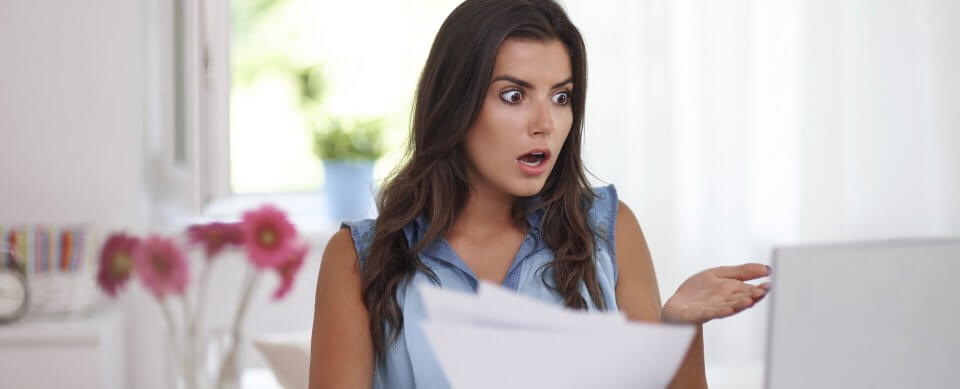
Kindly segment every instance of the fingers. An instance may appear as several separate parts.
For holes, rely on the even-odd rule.
[[[738,282],[739,285],[733,289],[733,293],[738,293],[749,294],[755,298],[759,298],[765,295],[769,292],[769,283],[765,282],[755,286],[744,282]]]
[[[726,286],[728,287],[731,293],[738,293],[751,294],[755,291],[757,287],[747,283],[739,281],[732,280],[728,280],[730,286]]]
[[[770,269],[765,265],[757,263],[749,263],[743,265],[712,268],[701,272],[684,282],[675,294],[663,308],[663,312],[675,312],[671,316],[690,322],[703,323],[715,319],[730,316],[753,306],[767,295],[770,287],[769,283],[765,282],[755,285],[745,282],[754,279],[770,275]]]
[[[746,282],[728,279],[725,279],[722,288],[729,293],[752,293],[758,290],[765,292],[769,292],[769,282],[764,282],[757,285],[753,285]]]
[[[750,280],[767,276],[770,274],[770,270],[769,266],[757,263],[749,263],[737,266],[728,266],[715,268],[715,274],[719,277],[739,280],[744,281]]]
[[[736,292],[732,294],[726,299],[726,303],[736,311],[738,312],[754,305],[765,297],[766,294],[766,290],[758,286],[756,287],[743,284],[747,287],[746,290]]]
[[[766,294],[763,295],[758,298],[755,298],[754,303],[755,304],[760,302],[766,295]]]
[[[717,319],[731,316],[738,312],[733,307],[727,306],[723,307],[711,309],[705,312],[705,318],[704,322],[715,319]]]
[[[754,305],[754,299],[748,296],[742,296],[733,301],[732,307],[737,311],[740,311],[744,309],[748,308]]]
[[[697,313],[690,316],[690,320],[685,322],[697,323],[702,324],[711,320],[728,317],[754,306],[765,297],[766,293],[760,286],[755,287],[747,284],[742,284],[743,288],[738,288],[737,292],[729,292],[716,295],[710,299],[711,301],[699,307]]]

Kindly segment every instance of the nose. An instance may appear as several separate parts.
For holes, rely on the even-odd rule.
[[[554,131],[554,123],[552,107],[551,105],[552,101],[548,98],[546,99],[539,99],[539,101],[533,105],[533,109],[530,126],[529,127],[531,136],[544,135],[548,135]]]

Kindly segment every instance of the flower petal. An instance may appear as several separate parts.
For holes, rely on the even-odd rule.
[[[238,246],[243,244],[243,231],[241,223],[231,223],[215,222],[213,223],[203,224],[190,226],[187,231],[188,238],[191,243],[203,245],[207,259],[210,260],[224,249],[230,246]]]
[[[304,244],[292,250],[286,260],[280,264],[275,268],[280,276],[281,283],[274,293],[273,298],[277,300],[281,299],[292,289],[296,276],[303,264],[309,248]]]
[[[244,246],[253,265],[259,269],[271,268],[286,260],[295,243],[297,236],[297,231],[284,212],[271,205],[265,205],[257,209],[246,212],[243,216],[243,234]]]
[[[144,240],[134,255],[135,267],[141,281],[154,296],[161,299],[169,295],[182,295],[185,291],[189,280],[188,271],[188,262],[182,249],[172,239],[159,236],[151,236]]]
[[[102,247],[99,260],[99,267],[97,277],[97,281],[102,290],[110,296],[115,297],[119,291],[123,288],[129,279],[133,269],[133,256],[139,244],[139,239],[124,233],[114,233],[109,236]]]

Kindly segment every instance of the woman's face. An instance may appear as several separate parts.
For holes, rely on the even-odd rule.
[[[573,86],[569,54],[563,43],[557,40],[542,41],[510,38],[506,40],[499,49],[490,83],[478,117],[468,132],[464,143],[468,158],[468,178],[475,189],[502,193],[514,196],[531,196],[537,194],[543,187],[554,166],[563,144],[571,129],[573,118],[570,96]]]

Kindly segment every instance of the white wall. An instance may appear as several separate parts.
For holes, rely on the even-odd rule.
[[[584,159],[598,176],[619,186],[621,198],[633,208],[648,238],[664,299],[687,277],[706,267],[770,259],[771,246],[792,243],[926,236],[960,236],[960,76],[956,71],[960,65],[960,4],[949,1],[844,0],[840,1],[748,0],[709,2],[693,0],[610,0],[606,2],[567,2],[573,18],[585,36],[590,62],[590,78]],[[766,303],[731,318],[706,324],[707,363],[761,363],[764,351]]]
[[[144,107],[141,6],[137,1],[103,0],[98,1],[6,0],[0,3],[0,167],[0,222],[51,223],[143,223],[148,213],[143,158]]]
[[[150,210],[144,155],[145,113],[145,58],[143,54],[143,2],[128,0],[59,1],[55,0],[5,0],[0,3],[0,224],[25,223],[35,224],[90,223],[98,226],[143,228],[148,221]],[[128,387],[165,389],[162,345],[156,336],[161,333],[154,308],[143,293],[136,291],[123,303],[126,318],[127,368]]]

